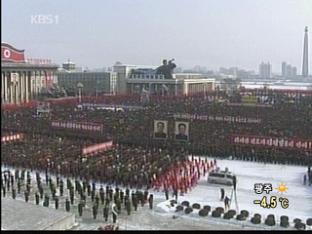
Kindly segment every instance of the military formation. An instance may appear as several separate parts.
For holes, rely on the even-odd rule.
[[[102,183],[115,184],[118,186],[138,188],[151,188],[152,184],[152,178],[155,176],[160,177],[161,173],[177,163],[187,159],[187,153],[184,149],[176,150],[172,150],[157,148],[147,148],[131,146],[115,146],[107,151],[99,152],[93,156],[88,156],[83,159],[81,153],[76,149],[81,149],[80,142],[72,139],[63,138],[60,142],[58,137],[48,136],[41,136],[39,145],[37,142],[37,136],[27,136],[20,142],[14,142],[6,144],[2,146],[2,164],[14,167],[23,167],[41,171],[48,170],[52,173],[56,174],[60,174],[67,177],[81,178],[88,181],[93,180]],[[65,142],[64,146],[61,142]]]
[[[57,210],[60,209],[60,202],[63,204],[61,208],[68,212],[78,213],[78,217],[83,217],[83,214],[86,209],[91,209],[93,219],[100,219],[107,222],[117,223],[117,217],[124,212],[127,216],[137,211],[139,206],[143,207],[148,204],[149,208],[153,210],[153,195],[148,190],[132,189],[127,188],[123,189],[118,187],[98,185],[94,182],[81,181],[77,179],[74,180],[52,175],[47,172],[45,174],[45,182],[39,172],[35,172],[35,180],[32,179],[33,173],[29,171],[15,169],[17,170],[4,170],[1,180],[2,197],[11,196],[14,200],[18,196],[22,198],[27,202],[32,202],[37,205],[41,205],[45,207],[51,207]]]

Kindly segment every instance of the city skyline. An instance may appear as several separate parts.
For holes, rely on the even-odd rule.
[[[312,1],[305,1],[277,0],[271,1],[263,0],[252,2],[242,0],[233,2],[224,0],[218,1],[150,1],[132,0],[102,1],[93,1],[91,5],[84,1],[67,2],[59,1],[48,1],[43,5],[37,0],[25,1],[7,0],[3,2],[2,21],[2,40],[24,50],[29,57],[42,58],[49,58],[60,64],[70,59],[78,65],[93,68],[112,66],[116,61],[133,64],[159,65],[163,58],[172,57],[176,59],[177,65],[186,69],[192,68],[197,65],[203,66],[210,70],[217,70],[221,67],[235,67],[257,71],[261,61],[270,61],[274,73],[280,73],[282,61],[287,61],[297,67],[302,67],[303,30],[306,25],[311,28],[312,16]],[[50,16],[50,23],[39,23],[37,15]],[[309,67],[311,71],[311,61]]]

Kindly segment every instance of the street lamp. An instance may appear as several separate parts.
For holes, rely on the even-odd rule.
[[[79,103],[81,103],[81,91],[83,88],[84,87],[82,83],[80,81],[77,85],[77,86],[79,93]]]

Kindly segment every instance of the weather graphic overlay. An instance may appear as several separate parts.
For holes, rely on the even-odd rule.
[[[285,183],[281,183],[278,185],[279,186],[275,188],[278,192],[282,194],[285,193],[288,188],[286,187]]]
[[[254,192],[259,195],[264,193],[264,191],[266,195],[264,195],[261,199],[255,200],[253,202],[254,204],[259,205],[263,208],[267,208],[268,209],[272,208],[273,209],[277,207],[278,203],[280,203],[280,205],[283,209],[287,209],[289,206],[289,202],[288,198],[282,197],[273,196],[269,196],[270,192],[274,191],[273,190],[273,187],[271,183],[257,183],[255,184],[254,185]],[[283,194],[288,190],[288,188],[285,183],[281,183],[274,189],[276,189],[278,193]]]

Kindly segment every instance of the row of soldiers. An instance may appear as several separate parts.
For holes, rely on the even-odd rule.
[[[146,202],[148,201],[150,210],[151,209],[153,209],[153,194],[148,195],[148,191],[145,191],[144,193],[140,191],[132,192],[130,197],[129,189],[126,189],[126,193],[125,193],[117,188],[115,188],[115,192],[114,193],[110,193],[109,197],[105,197],[105,204],[103,210],[103,215],[106,222],[108,218],[108,212],[111,201],[112,203],[112,209],[113,221],[115,224],[117,217],[117,215],[121,213],[122,207],[123,205],[128,215],[130,215],[133,207],[135,212],[136,211],[137,211],[139,204],[143,207]],[[93,218],[96,219],[98,214],[99,204],[99,198],[97,198],[93,206],[92,205]],[[82,216],[83,208],[83,204],[79,203],[78,207],[79,211],[79,215]],[[99,193],[102,194],[101,199],[102,204],[104,203],[103,201],[104,193]],[[113,196],[113,200],[111,200],[111,195]]]
[[[132,190],[130,194],[130,188],[124,190],[115,186],[115,190],[110,186],[106,186],[105,191],[102,185],[97,192],[97,190],[95,182],[89,183],[85,181],[82,182],[77,179],[73,183],[71,179],[67,178],[66,183],[66,189],[69,194],[69,199],[66,195],[65,206],[65,211],[70,212],[75,202],[75,195],[77,199],[80,195],[80,200],[78,203],[78,213],[81,218],[84,208],[86,207],[87,201],[87,197],[91,197],[93,218],[96,220],[101,204],[103,208],[103,216],[106,222],[108,221],[110,210],[111,210],[114,224],[117,219],[117,215],[121,213],[122,207],[123,205],[128,215],[131,215],[132,206],[136,212],[139,205],[143,207],[145,203],[149,202],[149,208],[153,210],[153,194],[149,194],[148,190],[143,191],[137,190],[136,191]],[[52,176],[46,173],[46,183],[45,187],[48,188],[48,191],[43,189],[40,173],[36,172],[36,181],[37,189],[35,192],[35,204],[39,205],[41,200],[43,200],[43,206],[49,207],[50,203],[50,193],[52,196],[52,200],[54,201],[55,209],[59,209],[60,198],[64,196],[64,180],[57,175],[55,181],[53,181]],[[6,195],[6,190],[12,190],[12,196],[14,200],[16,197],[15,180],[17,180],[18,195],[21,193],[21,188],[24,184],[25,180],[25,169],[20,174],[18,169],[15,169],[15,175],[9,170],[5,171],[1,180],[1,184],[4,198]],[[31,173],[27,170],[26,188],[24,192],[25,202],[29,201],[31,191],[34,191],[31,185],[32,181],[31,177]]]

